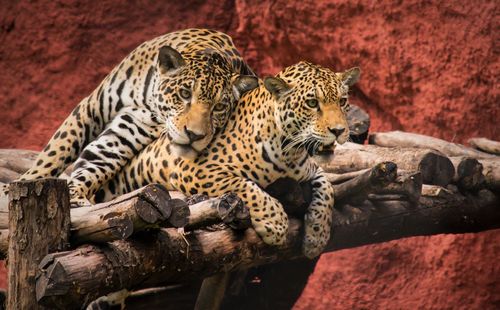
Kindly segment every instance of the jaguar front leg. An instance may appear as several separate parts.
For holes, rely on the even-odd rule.
[[[312,201],[308,208],[304,219],[305,227],[305,233],[303,243],[303,254],[309,258],[313,258],[319,255],[323,251],[329,240],[331,231],[332,218],[334,202],[334,191],[333,187],[326,178],[322,169],[318,167],[314,176],[311,180],[312,190],[313,188]]]
[[[186,194],[194,193],[193,189],[199,193],[204,193],[213,197],[222,195],[226,193],[231,192],[239,196],[249,209],[253,228],[266,244],[273,245],[280,245],[285,244],[288,230],[288,218],[280,202],[265,192],[255,183],[245,178],[234,176],[226,176],[222,178],[220,175],[212,175],[213,179],[218,181],[212,183],[211,189],[202,188],[204,184],[200,184],[197,188],[192,184],[181,184],[180,180],[186,176],[181,174],[179,177],[171,178],[172,185],[176,188],[185,190]]]
[[[89,200],[101,186],[111,179],[140,151],[148,144],[160,135],[160,127],[150,112],[144,109],[128,108],[124,108],[109,124],[102,134],[89,144],[85,148],[75,164],[75,169],[70,176],[69,186],[71,203],[81,206],[90,204]]]

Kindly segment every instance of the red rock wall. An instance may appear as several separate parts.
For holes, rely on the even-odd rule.
[[[440,4],[411,0],[389,4],[366,1],[234,1],[92,1],[88,3],[68,1],[0,1],[0,148],[24,148],[40,150],[58,126],[79,100],[91,92],[116,63],[142,41],[173,30],[190,27],[209,27],[229,33],[252,66],[261,74],[271,74],[302,59],[340,70],[357,65],[363,69],[362,78],[352,100],[368,110],[373,117],[373,130],[403,129],[461,142],[474,135],[499,139],[499,90],[498,86],[500,29],[499,6],[496,1],[469,2],[449,1]],[[485,233],[414,238],[327,254],[322,257],[295,309],[404,308],[437,308],[491,309],[500,307],[500,232],[493,231]]]

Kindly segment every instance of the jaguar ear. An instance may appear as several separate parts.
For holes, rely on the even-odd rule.
[[[266,77],[264,80],[264,84],[265,88],[275,96],[279,98],[281,96],[290,90],[290,86],[283,80],[281,78],[275,77]]]
[[[254,76],[246,75],[238,75],[233,81],[233,93],[237,101],[244,94],[249,91],[253,89],[258,87],[258,78]]]
[[[172,73],[176,71],[180,68],[186,64],[180,53],[171,47],[169,46],[164,46],[160,48],[158,56],[158,62],[161,74],[165,74]]]
[[[342,73],[342,80],[344,84],[350,87],[351,86],[358,82],[360,75],[361,71],[360,68],[356,67],[354,67]]]

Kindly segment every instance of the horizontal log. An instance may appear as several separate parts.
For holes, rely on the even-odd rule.
[[[367,145],[362,146],[351,143],[346,143],[337,147],[335,151],[334,155],[329,155],[315,156],[314,158],[320,166],[328,172],[337,174],[349,172],[370,168],[381,162],[388,161],[396,163],[399,169],[409,171],[421,171],[423,183],[444,186],[450,183],[454,175],[455,171],[452,163],[447,157],[433,150],[414,148],[390,148]]]
[[[483,166],[477,159],[470,157],[462,157],[450,157],[455,169],[455,173],[453,179],[453,183],[457,185],[461,190],[466,191],[476,191],[485,186],[485,179],[483,173]]]
[[[349,132],[350,140],[355,143],[362,144],[367,139],[369,131],[370,123],[370,118],[367,112],[362,109],[358,106],[354,105],[350,105],[350,109],[347,113],[347,121],[349,126],[350,134]]]
[[[90,207],[71,208],[71,237],[72,243],[80,244],[87,242],[104,242],[121,239],[126,239],[134,233],[150,228],[159,226],[168,221],[172,213],[172,205],[177,202],[171,199],[166,189],[162,185],[152,184],[117,198],[109,202],[103,203]],[[187,210],[187,205],[183,202],[185,206]]]
[[[202,278],[216,274],[301,256],[301,221],[291,218],[286,245],[279,247],[272,247],[264,244],[252,228],[242,231],[235,231],[229,228],[200,229],[184,234],[174,229],[166,228],[143,235],[138,235],[126,240],[117,240],[102,246],[86,245],[72,251],[50,254],[39,264],[42,272],[37,281],[37,300],[46,306],[63,308],[80,307],[102,295],[123,289],[137,289],[175,282],[179,282]],[[455,193],[450,197],[421,196],[419,205],[381,212],[362,206],[350,209],[334,210],[334,216],[331,242],[327,246],[326,251],[330,251],[392,240],[410,236],[450,233],[473,232],[500,227],[500,210],[497,197],[489,191],[483,189],[475,196],[465,196]]]
[[[485,152],[496,155],[500,155],[500,142],[491,140],[486,138],[473,138],[468,140],[468,143],[473,147],[484,152]]]
[[[9,183],[17,179],[18,179],[21,174],[17,172],[4,167],[0,166],[0,182],[5,183]]]
[[[245,229],[251,227],[251,223],[249,210],[245,206],[242,200],[236,195],[232,193],[227,193],[220,197],[207,199],[202,201],[195,201],[190,207],[190,213],[187,224],[185,228],[187,230],[194,230],[194,229],[218,223],[223,223],[234,229]]]
[[[378,188],[385,186],[396,179],[397,175],[397,165],[392,162],[383,162],[354,178],[345,182],[334,186],[335,199],[337,204],[342,204],[349,200],[350,201],[356,201],[361,202],[365,200],[369,193],[373,192]]]
[[[8,247],[9,239],[9,233],[8,229],[0,229],[0,259],[4,259],[7,258]]]
[[[0,149],[0,167],[8,169],[21,174],[27,171],[33,164],[35,160],[39,153],[35,151],[16,149]],[[10,180],[10,182],[14,180]]]
[[[484,158],[493,158],[493,155],[470,148],[460,144],[450,142],[440,139],[419,134],[400,131],[393,131],[389,132],[374,133],[369,136],[369,143],[385,147],[413,147],[431,149],[436,150],[448,156],[463,156],[472,157],[477,159]]]
[[[481,159],[478,161],[482,164],[486,187],[498,193],[500,192],[500,159],[497,158],[493,159]]]
[[[421,195],[422,185],[423,185],[422,176],[420,172],[399,171],[396,179],[383,186],[379,186],[379,187],[375,189],[374,193],[380,195],[388,195],[401,196],[401,200],[407,200],[411,204],[418,204]]]
[[[353,172],[339,173],[325,173],[328,181],[333,184],[339,184],[347,181],[362,174],[371,169],[361,169],[363,170],[351,171]]]

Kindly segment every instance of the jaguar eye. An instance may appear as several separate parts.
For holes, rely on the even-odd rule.
[[[320,105],[319,104],[318,100],[314,99],[308,99],[307,101],[306,99],[306,104],[311,108],[316,108]]]
[[[219,103],[214,106],[214,111],[216,112],[220,112],[225,110],[226,106],[226,105],[222,103]]]
[[[191,91],[186,89],[181,89],[180,92],[180,97],[187,100],[191,98]]]
[[[344,107],[347,103],[347,98],[340,98],[340,99],[339,103],[341,107]]]

